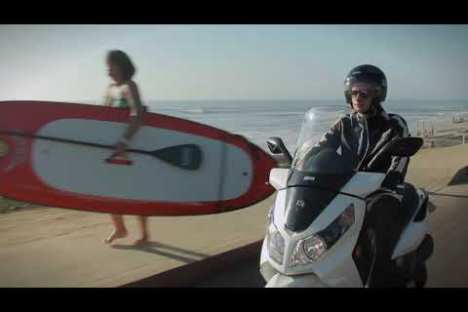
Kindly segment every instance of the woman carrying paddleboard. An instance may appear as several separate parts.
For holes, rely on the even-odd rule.
[[[110,159],[123,160],[127,159],[126,149],[135,134],[141,126],[142,118],[144,107],[141,103],[137,85],[132,79],[136,70],[128,55],[122,51],[118,50],[112,50],[107,55],[107,59],[108,73],[114,82],[108,86],[106,96],[105,105],[129,109],[130,115],[128,126],[122,137],[116,145],[116,149]],[[127,234],[127,230],[124,223],[123,216],[118,214],[112,214],[111,217],[115,228],[108,238],[104,239],[107,244],[118,238],[124,238]],[[134,244],[143,244],[147,242],[149,237],[147,227],[147,217],[143,216],[138,216],[138,221],[141,232],[141,236]]]

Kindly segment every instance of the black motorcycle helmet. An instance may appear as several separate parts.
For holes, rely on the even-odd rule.
[[[348,104],[352,105],[351,94],[351,87],[354,82],[362,82],[369,83],[375,85],[377,93],[377,96],[374,101],[373,105],[378,105],[385,100],[387,92],[387,80],[385,75],[383,71],[374,65],[364,64],[365,65],[360,65],[352,69],[348,74],[345,79],[344,86],[344,92],[346,100]]]

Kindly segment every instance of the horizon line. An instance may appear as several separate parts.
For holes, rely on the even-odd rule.
[[[345,103],[345,98],[336,99],[324,98],[320,99],[314,98],[304,98],[300,99],[288,98],[203,98],[205,99],[181,98],[176,99],[174,98],[161,98],[159,99],[151,98],[149,99],[144,99],[142,102],[189,102],[201,102],[208,101],[231,102],[235,101],[242,102],[279,102],[283,101],[298,102],[304,102],[311,101],[315,102],[319,101],[330,102],[341,102]],[[103,99],[83,99],[79,100],[53,99],[1,99],[0,101],[56,101],[67,102],[96,103],[101,103]],[[464,99],[457,98],[451,99],[443,98],[445,99],[437,99],[431,98],[427,99],[419,98],[394,98],[383,102],[385,103],[401,101],[425,101],[429,102],[446,101],[464,101],[468,102],[468,98]]]
[[[167,101],[188,101],[192,102],[213,101],[225,101],[223,102],[232,101],[286,101],[295,101],[299,102],[310,101],[332,101],[337,102],[341,101],[345,102],[345,99],[329,99],[321,98],[323,99],[311,98],[300,99],[282,98],[261,98],[263,99],[255,98],[208,98],[200,99],[180,98],[176,99],[172,98],[166,99],[162,98],[158,99],[150,99],[152,98],[141,101],[144,102]],[[464,99],[456,99],[458,98],[450,99],[445,98],[443,99],[435,99],[431,98],[427,99],[419,98],[395,98],[388,100],[384,101],[384,103],[388,102],[397,101],[428,101],[432,102],[441,101],[467,101],[468,103],[468,98]],[[99,100],[84,100],[87,101],[101,101]]]

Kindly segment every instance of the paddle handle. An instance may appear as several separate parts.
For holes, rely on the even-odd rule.
[[[110,149],[114,149],[116,147],[113,145],[103,144],[83,141],[70,139],[61,138],[48,136],[38,135],[31,134],[8,130],[0,130],[0,134],[4,134],[17,136],[36,139],[41,139],[56,142],[64,143],[81,145],[100,148]],[[134,149],[129,149],[126,151],[151,155],[153,155],[149,152],[144,150]]]
[[[162,150],[149,151],[137,149],[128,149],[125,151],[129,152],[143,154],[151,156],[180,168],[191,170],[195,170],[199,168],[201,160],[201,151],[197,145],[191,144],[183,144],[183,145],[168,147],[161,149]],[[49,141],[87,146],[100,148],[111,149],[115,149],[115,145],[110,145],[88,142],[77,140],[60,138],[47,136],[24,133],[16,131],[0,129],[0,134],[4,134],[17,136],[29,138],[49,140]],[[165,157],[161,154],[161,151],[169,149],[173,149],[179,147],[184,148],[186,147],[189,146],[195,151],[197,156],[196,159],[189,164],[181,163],[174,162],[172,159]],[[105,161],[116,164],[124,164],[121,160],[117,160],[112,156]],[[127,164],[132,164],[130,163],[124,163]]]
[[[111,158],[113,157],[105,159],[105,162],[110,164],[123,165],[132,165],[133,163],[133,161],[127,159]]]

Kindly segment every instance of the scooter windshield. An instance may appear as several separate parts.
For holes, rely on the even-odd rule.
[[[329,142],[323,140],[324,128],[324,119],[312,109],[305,113],[304,119],[300,131],[292,164],[292,169],[313,174],[350,175],[353,171],[353,156],[346,149],[341,146],[341,142]]]
[[[306,115],[300,131],[297,147],[292,163],[291,170],[287,184],[286,205],[288,212],[285,226],[296,233],[305,230],[322,212],[336,196],[344,185],[350,180],[355,173],[353,169],[353,158],[350,152],[343,148],[339,142],[331,142],[334,144],[326,144],[327,142],[319,142],[321,137],[316,137],[319,132],[319,126],[317,122],[318,117],[310,110]]]
[[[337,193],[350,179],[355,173],[352,164],[352,158],[348,153],[338,154],[335,149],[327,148],[316,148],[314,147],[303,153],[299,150],[294,159],[291,173],[288,180],[288,186],[314,186],[320,188],[324,188]]]
[[[353,159],[349,152],[338,151],[329,147],[322,147],[315,145],[304,145],[299,149],[298,149],[293,160],[292,169],[295,170],[300,171],[305,174],[316,175],[348,175],[353,173]]]

